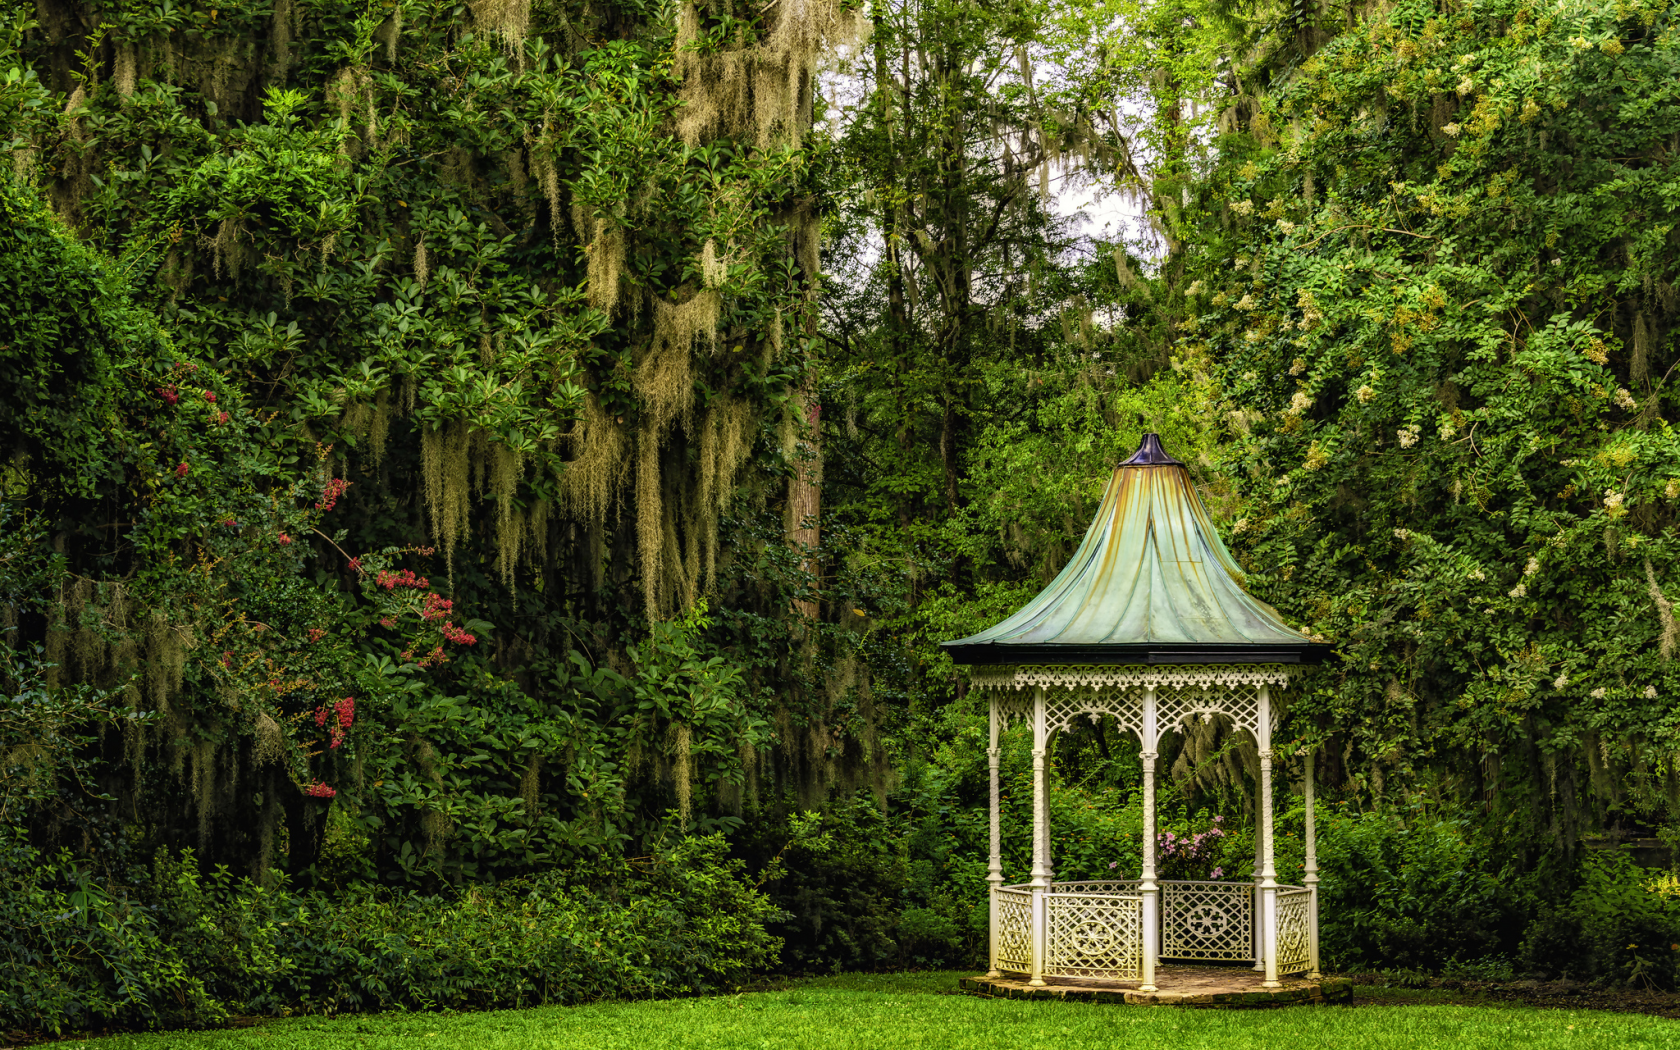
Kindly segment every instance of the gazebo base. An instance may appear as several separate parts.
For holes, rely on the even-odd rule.
[[[1315,981],[1291,977],[1283,978],[1281,989],[1261,988],[1262,974],[1244,968],[1162,964],[1157,971],[1157,992],[1139,992],[1139,982],[1091,979],[1051,978],[1044,987],[1031,987],[1024,976],[987,977],[981,976],[960,979],[959,986],[964,992],[990,998],[1054,1000],[1074,1002],[1226,1008],[1249,1008],[1351,1002],[1352,982],[1343,978],[1324,978]]]

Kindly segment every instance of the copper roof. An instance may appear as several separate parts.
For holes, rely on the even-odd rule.
[[[1248,594],[1242,585],[1243,574],[1221,540],[1182,463],[1166,453],[1155,434],[1146,434],[1137,453],[1115,470],[1097,514],[1071,561],[1039,595],[1003,622],[974,636],[942,644],[957,662],[971,664],[1064,663],[1200,663],[1319,662],[1330,654],[1332,646],[1312,642],[1287,624],[1274,608]]]

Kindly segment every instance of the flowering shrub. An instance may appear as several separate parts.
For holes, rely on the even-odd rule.
[[[1158,869],[1161,877],[1172,879],[1203,880],[1224,878],[1224,870],[1219,862],[1224,850],[1226,834],[1222,816],[1216,815],[1209,826],[1202,831],[1181,835],[1171,830],[1161,831],[1157,833],[1157,847]]]

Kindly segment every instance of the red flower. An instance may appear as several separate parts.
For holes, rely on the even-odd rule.
[[[329,478],[324,487],[322,498],[316,505],[316,509],[326,511],[333,510],[338,499],[350,485],[349,481],[339,478]]]
[[[358,574],[362,572],[361,558],[357,557],[349,559],[349,567]]]
[[[323,782],[317,782],[303,789],[303,793],[307,796],[317,798],[332,798],[336,796],[336,790]]]
[[[181,462],[175,469],[175,473],[178,478],[184,478],[188,475],[190,468],[186,462]]]
[[[339,727],[345,730],[349,729],[353,722],[354,717],[355,701],[353,697],[344,697],[333,706]]]
[[[441,628],[443,636],[449,641],[459,644],[470,645],[475,644],[476,637],[462,629],[454,627],[452,623],[446,621]]]
[[[170,405],[178,404],[179,396],[175,387],[171,385],[157,388],[157,393],[164,401]]]
[[[230,517],[224,520],[223,525],[230,528],[236,528],[237,526],[235,519]]]
[[[389,591],[399,587],[417,589],[424,589],[429,587],[429,579],[422,577],[418,577],[410,570],[404,569],[399,572],[391,570],[381,570],[376,577],[376,583]]]
[[[444,619],[452,608],[452,601],[445,599],[434,593],[427,593],[424,599],[421,615],[424,620],[433,621]]]
[[[217,402],[217,395],[210,391],[205,391],[203,395],[204,399],[208,402],[213,403]]]
[[[317,727],[321,727],[325,725],[328,714],[328,709],[324,706],[317,710],[315,718],[315,723]]]
[[[226,410],[219,412],[219,422],[223,424],[227,423],[229,419],[229,414]]]
[[[292,541],[288,534],[282,533],[278,536],[278,543],[282,546],[289,546]]]
[[[379,620],[380,625],[387,628],[391,628],[395,626],[395,618],[391,617],[384,617]]]
[[[326,633],[324,629],[320,628],[310,628],[308,631],[308,640],[312,643],[320,640]]]

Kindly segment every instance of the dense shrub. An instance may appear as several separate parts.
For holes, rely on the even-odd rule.
[[[1403,969],[1438,970],[1453,960],[1468,960],[1510,949],[1520,933],[1530,895],[1523,881],[1489,866],[1494,853],[1471,840],[1469,822],[1443,816],[1420,806],[1408,812],[1385,810],[1332,816],[1320,825],[1318,849],[1321,872],[1321,952],[1326,966],[1337,969]]]
[[[67,852],[50,857],[9,835],[0,858],[0,876],[12,890],[0,898],[0,1028],[60,1031],[105,1024],[145,1027],[216,1024],[234,1012],[324,1012],[514,1006],[616,997],[655,997],[728,989],[776,963],[779,943],[764,927],[778,912],[724,857],[721,837],[694,838],[594,885],[570,884],[558,873],[469,891],[451,899],[361,888],[342,894],[269,890],[221,871],[202,877],[192,855],[165,856],[119,880],[99,876],[79,866]]]
[[[1680,981],[1680,896],[1656,891],[1648,882],[1648,874],[1635,868],[1625,853],[1595,852],[1583,860],[1580,884],[1564,906],[1546,907],[1531,925],[1521,945],[1520,960],[1526,968],[1538,973],[1640,987],[1673,989]]]

